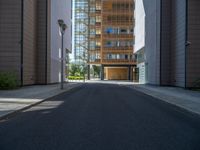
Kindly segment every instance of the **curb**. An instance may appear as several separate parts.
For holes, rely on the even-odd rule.
[[[42,103],[57,96],[65,93],[68,92],[74,91],[78,89],[84,85],[85,84],[81,84],[76,87],[73,87],[69,89],[64,90],[66,91],[61,91],[61,92],[55,95],[49,97],[42,100],[29,105],[22,108],[6,114],[0,117],[0,122],[6,120],[7,120],[15,116],[19,113],[25,110],[29,109]]]

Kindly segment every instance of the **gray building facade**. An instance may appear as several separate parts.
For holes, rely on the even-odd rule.
[[[198,0],[140,0],[143,1],[145,13],[145,62],[147,65],[147,83],[157,85],[175,86],[187,88],[194,87],[197,80],[200,79],[200,41],[199,43],[200,35],[200,11],[199,13],[200,1]],[[136,22],[137,25],[137,19]]]
[[[62,19],[66,21],[69,28],[65,36],[66,41],[64,47],[70,49],[71,49],[71,1],[59,0],[13,0],[1,0],[0,3],[0,72],[14,72],[17,76],[22,85],[43,84],[54,83],[59,82],[59,76],[60,70],[56,69],[60,66],[60,61],[59,54],[61,39],[59,39],[60,35],[59,35],[57,23],[57,19]],[[54,37],[57,37],[57,41],[54,40]],[[59,13],[58,9],[63,11]]]

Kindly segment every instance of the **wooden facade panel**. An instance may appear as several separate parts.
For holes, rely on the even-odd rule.
[[[37,71],[36,69],[37,75],[37,84],[45,84],[46,82],[46,73],[47,75],[46,64],[47,66],[46,59],[47,45],[47,11],[46,0],[39,0],[37,4],[37,53],[36,57],[37,63]],[[50,47],[49,50],[50,52]],[[48,1],[49,3],[49,0]]]
[[[171,78],[172,82],[172,85],[176,86],[185,87],[185,51],[186,33],[186,15],[185,17],[186,11],[186,1],[180,0],[174,0],[176,1],[172,1],[172,31],[171,29],[172,37],[171,41],[172,43],[171,51],[172,63],[172,68],[171,66],[172,74]]]
[[[71,13],[71,2],[64,0],[60,1],[46,0],[1,0],[0,3],[0,71],[13,71],[18,74],[19,80],[23,81],[23,85],[42,84],[57,82],[59,81],[59,79],[55,81],[50,78],[53,76],[59,76],[59,71],[55,70],[60,66],[59,55],[59,48],[52,47],[53,45],[60,46],[60,36],[58,30],[57,19],[62,18],[66,22],[69,27],[64,38],[68,40],[64,44],[64,48],[71,49],[71,42],[70,38],[71,32],[71,19],[70,21]],[[56,60],[57,65],[55,68],[52,64],[52,59]],[[52,39],[56,33],[59,38]],[[61,8],[59,15],[57,8]],[[54,20],[51,18],[54,17]],[[23,75],[20,73],[23,72]]]
[[[187,51],[187,86],[190,87],[194,86],[196,80],[200,79],[200,10],[199,12],[200,5],[200,1],[198,0],[189,0],[188,7],[188,41],[192,44],[188,46]]]
[[[161,6],[162,11],[161,26],[162,33],[161,38],[161,65],[160,63],[161,67],[161,85],[171,85],[171,31],[170,33],[171,27],[171,17],[172,13],[171,9],[171,1],[169,0],[163,0]]]
[[[119,68],[121,67],[117,68],[111,68],[107,67],[109,68],[105,68],[105,79],[108,80],[128,80],[129,76],[128,78],[129,75],[128,68]]]
[[[0,72],[3,71],[15,72],[17,75],[19,81],[21,78],[21,5],[21,0],[1,0],[0,3]]]
[[[23,39],[23,84],[26,85],[35,84],[36,82],[36,51],[37,47],[36,46],[36,22],[36,1],[34,0],[25,0],[24,3],[24,14],[23,18],[24,22],[24,29],[23,34],[24,32]]]

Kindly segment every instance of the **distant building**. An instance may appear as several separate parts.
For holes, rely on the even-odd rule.
[[[68,27],[64,37],[65,43],[64,48],[71,49],[71,0],[13,0],[1,0],[0,3],[0,72],[4,71],[7,72],[15,72],[17,75],[20,82],[21,80],[21,85],[43,84],[54,83],[59,82],[60,66],[60,54],[61,40],[57,23],[57,19],[63,19],[66,23]]]
[[[134,28],[135,41],[134,50],[137,62],[137,67],[135,71],[136,71],[137,79],[139,82],[139,83],[143,84],[147,82],[147,76],[146,78],[147,72],[146,68],[147,68],[145,61],[145,12],[144,7],[143,0],[135,0],[135,30]]]
[[[73,42],[73,48],[72,61],[76,62],[81,64],[86,58],[87,57],[86,54],[88,50],[88,43],[89,37],[88,39],[89,33],[89,12],[89,0],[73,0],[73,39],[72,44]]]
[[[145,43],[144,48],[146,72],[147,83],[151,84],[160,85],[178,86],[187,88],[196,86],[196,81],[200,79],[200,41],[200,13],[199,9],[200,5],[200,1],[198,0],[139,0],[143,2],[145,14]],[[141,21],[136,19],[136,27],[138,22]],[[137,39],[138,33],[135,35]]]
[[[89,66],[96,65],[101,67],[101,80],[133,80],[133,69],[135,66],[135,62],[133,54],[133,50],[134,38],[133,34],[134,24],[134,14],[133,16],[134,8],[134,0],[125,0],[121,1],[117,0],[74,0],[74,16],[75,28],[74,43],[75,59],[83,58],[87,58],[86,60]]]

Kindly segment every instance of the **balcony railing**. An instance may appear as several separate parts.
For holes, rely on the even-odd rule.
[[[133,46],[129,46],[125,47],[105,47],[104,46],[103,51],[109,50],[107,51],[111,51],[114,50],[112,51],[119,50],[128,50],[132,51],[133,50]]]
[[[89,51],[100,51],[101,49],[101,47],[97,46],[95,47],[90,47]]]
[[[137,62],[135,60],[121,59],[104,59],[103,58],[102,63],[111,63],[109,64],[117,63],[124,64],[122,63],[129,64],[134,64]]]
[[[129,20],[123,21],[122,20],[116,21],[111,21],[103,20],[102,23],[103,21],[103,25],[109,26],[107,25],[114,26],[118,26],[116,27],[123,26],[133,26],[135,24],[133,20]]]
[[[105,38],[110,38],[108,39],[115,38],[120,38],[129,39],[133,39],[134,38],[133,33],[127,34],[110,34],[104,33],[103,36]]]
[[[89,60],[88,64],[89,63],[100,63],[101,61],[101,59],[96,59],[94,60]]]

